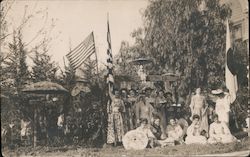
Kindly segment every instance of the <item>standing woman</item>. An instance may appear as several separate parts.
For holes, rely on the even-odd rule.
[[[155,107],[159,116],[160,116],[161,121],[161,125],[164,131],[165,130],[166,130],[167,123],[166,118],[166,109],[167,101],[164,95],[163,89],[162,91],[161,89],[158,93],[158,94],[156,98],[156,105]]]
[[[127,131],[131,130],[131,124],[132,126],[131,121],[132,123],[131,118],[131,105],[128,101],[128,96],[127,91],[126,89],[122,89],[121,92],[121,100],[122,100],[125,107],[125,113],[123,115],[123,121],[124,129],[124,133],[129,132]]]
[[[208,106],[205,98],[202,94],[201,96],[201,88],[197,88],[196,91],[196,93],[193,97],[192,95],[190,107],[191,108],[192,118],[194,114],[195,115],[199,115],[200,119],[200,121],[201,129],[206,131],[207,133],[208,131],[208,117],[207,112]]]
[[[122,99],[120,99],[120,95],[119,91],[116,90],[115,92],[115,96],[110,90],[109,92],[110,98],[111,96],[111,101],[112,101],[110,106],[108,106],[108,122],[107,139],[107,143],[110,144],[114,144],[115,147],[117,144],[122,142],[122,138],[124,134],[124,128],[122,115],[125,111],[125,107]]]
[[[218,114],[218,120],[222,122],[226,123],[227,127],[229,124],[229,120],[230,104],[230,100],[227,95],[225,95],[223,91],[220,89],[216,89],[218,90],[213,91],[213,94],[216,94],[218,98],[216,101],[215,109],[215,113]]]
[[[130,111],[131,118],[131,122],[132,120],[131,125],[131,129],[135,129],[136,127],[136,111],[135,104],[137,100],[136,93],[134,89],[131,89],[129,92],[128,99],[128,103],[129,103],[131,107],[131,113]]]
[[[151,122],[152,120],[154,110],[153,106],[149,103],[146,103],[145,96],[142,95],[139,97],[139,101],[135,104],[136,110],[136,114],[137,124],[140,124],[140,120],[143,119],[147,119],[148,122]]]

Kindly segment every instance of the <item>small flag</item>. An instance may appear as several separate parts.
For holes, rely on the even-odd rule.
[[[66,56],[68,59],[70,63],[74,70],[81,66],[87,58],[88,58],[93,54],[95,53],[95,49],[94,38],[93,32],[91,32],[85,40],[81,43],[74,49],[67,54]]]
[[[226,38],[226,61],[225,72],[226,86],[229,90],[229,93],[231,97],[231,103],[233,103],[235,101],[236,97],[236,93],[238,89],[237,79],[236,70],[237,67],[236,67],[233,49],[231,47],[231,42],[229,26],[228,19],[226,24],[227,29]]]

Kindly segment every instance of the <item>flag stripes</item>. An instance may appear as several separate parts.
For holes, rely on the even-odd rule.
[[[107,82],[110,88],[114,88],[113,87],[114,82],[113,75],[113,58],[112,54],[111,41],[110,30],[109,25],[109,21],[107,21],[107,28],[108,26],[107,35],[107,40],[108,44],[107,55],[108,55],[107,62],[107,72],[108,70],[107,77]],[[111,89],[112,92],[113,89]]]
[[[66,55],[66,56],[68,59],[74,70],[76,69],[84,63],[84,61],[94,53],[95,53],[95,49],[94,38],[93,32],[91,32],[85,40],[81,43],[79,45]]]

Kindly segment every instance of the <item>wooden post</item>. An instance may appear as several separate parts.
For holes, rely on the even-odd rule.
[[[248,135],[250,138],[250,99],[248,96],[248,108],[247,113],[248,111],[248,117],[247,115],[248,119],[248,125],[249,123],[248,130]],[[248,80],[248,92],[249,90],[250,85],[249,81],[250,83],[249,76],[249,65],[247,66],[248,72],[247,76]],[[249,47],[249,43],[248,41],[248,45]]]
[[[248,111],[248,117],[247,115],[248,119],[248,125],[249,123],[248,130],[248,135],[250,138],[250,101],[248,99],[248,108],[247,113]]]
[[[33,143],[33,147],[36,147],[37,141],[37,113],[36,104],[32,104],[34,105],[34,137],[33,141],[34,139]]]
[[[33,119],[33,147],[35,148],[37,145],[37,106],[39,101],[35,100],[30,100],[30,102],[33,106],[33,110],[34,114]]]

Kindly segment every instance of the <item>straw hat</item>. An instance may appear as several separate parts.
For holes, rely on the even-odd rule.
[[[212,90],[212,94],[218,95],[219,94],[223,93],[223,90],[221,89],[215,89],[217,90]]]

